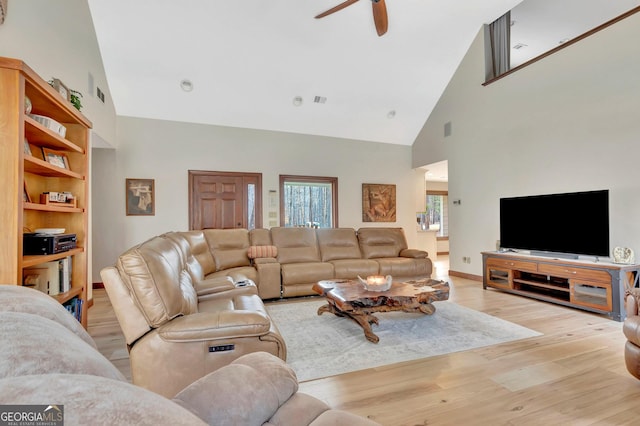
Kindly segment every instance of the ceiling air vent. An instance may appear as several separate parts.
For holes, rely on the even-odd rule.
[[[320,96],[315,96],[313,102],[316,103],[324,104],[328,98]]]
[[[518,50],[526,47],[529,46],[523,43],[519,43],[515,45],[514,44],[513,49]]]

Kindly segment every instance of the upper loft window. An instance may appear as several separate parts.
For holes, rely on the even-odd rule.
[[[524,0],[509,12],[485,27],[485,81],[490,82],[505,74],[528,65],[605,28],[628,16],[640,11],[640,0],[589,0],[573,1],[541,0]]]

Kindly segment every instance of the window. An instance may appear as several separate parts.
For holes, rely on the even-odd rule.
[[[426,221],[429,229],[433,230],[437,230],[437,237],[448,237],[448,191],[427,191],[426,195],[427,215]]]
[[[286,227],[302,227],[329,228],[338,226],[337,191],[337,178],[331,177],[321,177],[280,175],[280,225]]]

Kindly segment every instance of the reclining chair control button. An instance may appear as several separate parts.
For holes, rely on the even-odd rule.
[[[227,344],[229,345],[224,345],[210,346],[209,348],[209,352],[215,352],[230,351],[235,349],[235,345],[233,344]]]

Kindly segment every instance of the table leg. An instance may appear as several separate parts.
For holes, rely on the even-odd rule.
[[[332,304],[330,302],[329,304],[323,305],[318,308],[317,314],[321,315],[325,312],[333,313],[337,316],[350,318],[363,328],[366,339],[374,343],[379,343],[379,337],[372,332],[371,324],[379,325],[379,321],[377,317],[371,314],[363,313],[345,312],[340,310]]]
[[[367,339],[368,340],[374,343],[379,343],[379,337],[372,332],[371,324],[375,324],[378,325],[378,318],[371,314],[361,313],[345,313],[344,314],[359,324],[362,328]]]

